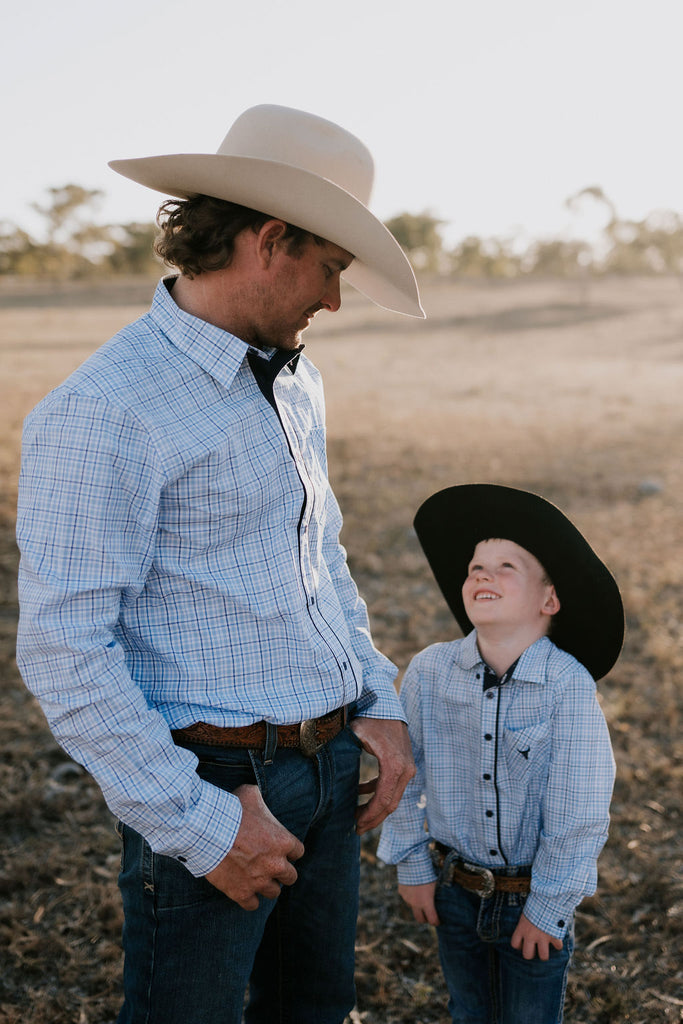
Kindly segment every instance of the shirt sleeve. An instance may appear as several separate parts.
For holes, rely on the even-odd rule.
[[[47,397],[25,422],[17,524],[21,560],[19,578],[21,608],[16,659],[27,687],[39,700],[53,733],[66,752],[95,777],[112,812],[144,836],[154,851],[181,859],[194,875],[203,875],[216,866],[231,848],[242,818],[238,798],[200,780],[195,771],[197,760],[193,753],[175,746],[164,718],[149,705],[130,674],[117,635],[120,608],[140,592],[153,557],[159,502],[165,474],[145,428],[127,412],[102,398],[61,391]]]
[[[541,835],[532,868],[531,891],[525,906],[525,914],[532,923],[554,937],[563,938],[575,908],[583,898],[595,892],[597,881],[597,858],[607,839],[609,823],[609,808],[615,776],[615,765],[606,722],[597,700],[595,684],[587,672],[573,669],[553,714],[552,751],[547,787],[541,812]]]
[[[425,759],[422,735],[422,704],[419,671],[414,658],[407,669],[401,685],[400,697],[406,716],[416,769],[416,773],[406,787],[398,807],[384,822],[377,851],[378,857],[387,864],[397,864],[397,878],[401,884],[416,885],[434,881],[437,875],[432,863],[429,847],[430,837],[427,831],[425,771]]]

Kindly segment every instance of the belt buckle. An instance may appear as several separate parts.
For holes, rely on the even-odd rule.
[[[467,862],[463,862],[464,869],[481,877],[483,881],[483,888],[479,891],[482,899],[488,899],[495,893],[495,879],[492,871],[484,867]]]
[[[299,730],[300,750],[307,757],[314,757],[325,744],[319,741],[316,734],[317,726],[317,721],[313,719],[301,722]]]

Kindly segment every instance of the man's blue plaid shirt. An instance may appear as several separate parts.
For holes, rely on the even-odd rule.
[[[18,661],[25,682],[39,700],[58,742],[96,777],[113,812],[146,837],[155,851],[184,858],[194,875],[212,870],[231,846],[241,819],[238,799],[198,779],[194,754],[173,745],[169,730],[201,721],[223,726],[243,725],[264,719],[280,724],[302,721],[359,700],[359,711],[380,718],[404,718],[393,685],[396,669],[372,646],[366,608],[349,574],[339,538],[341,516],[327,479],[323,394],[319,373],[303,355],[279,373],[273,386],[278,410],[266,401],[249,366],[249,347],[233,336],[179,310],[162,281],[150,312],[115,336],[34,409],[25,424],[18,521],[21,555]]]
[[[432,839],[458,851],[464,860],[490,868],[531,866],[532,881],[524,912],[531,922],[549,934],[562,938],[578,902],[596,889],[598,855],[606,840],[615,768],[607,726],[596,697],[595,681],[578,661],[544,637],[525,650],[504,685],[484,689],[484,667],[473,631],[465,639],[430,646],[413,659],[403,679],[400,694],[407,718],[418,773],[408,785],[398,809],[386,820],[377,854],[384,862],[397,864],[398,881],[408,885],[434,881],[436,875],[428,849]]]

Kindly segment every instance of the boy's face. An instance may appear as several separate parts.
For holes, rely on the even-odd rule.
[[[547,633],[552,616],[559,610],[560,604],[554,589],[539,561],[528,551],[512,541],[501,539],[491,539],[477,543],[462,590],[465,611],[473,625],[479,630],[483,627],[503,627],[537,632],[539,637]]]

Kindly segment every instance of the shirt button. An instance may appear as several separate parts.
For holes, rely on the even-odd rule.
[[[488,733],[486,735],[485,733],[484,739],[488,741],[492,740],[492,734]]]
[[[565,922],[563,919],[559,919],[557,923],[558,927],[563,927],[565,926]]]
[[[498,851],[494,849],[493,849],[491,850],[490,851],[490,855],[493,856],[498,856]]]
[[[485,773],[483,776],[483,778],[485,781],[489,781],[491,779],[491,775],[489,773]]]
[[[476,679],[479,680],[481,679],[481,676],[478,672],[476,675]]]
[[[177,857],[177,860],[181,863],[185,863],[187,862],[187,858],[181,855]]]
[[[491,817],[495,814],[494,813],[492,810],[486,810],[486,816],[490,818]]]
[[[486,694],[487,699],[492,700],[494,696],[494,694],[490,689]]]

